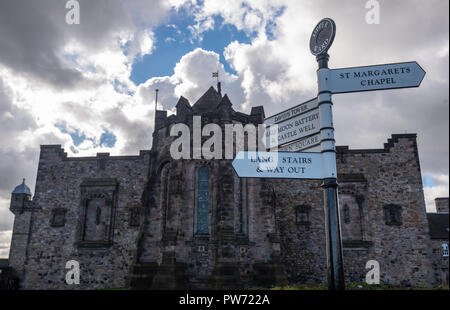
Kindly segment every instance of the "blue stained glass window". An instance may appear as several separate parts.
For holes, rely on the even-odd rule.
[[[210,172],[208,167],[201,167],[198,171],[198,191],[197,198],[198,196],[197,207],[197,233],[205,234],[209,234],[209,226],[208,222],[209,216],[209,184]]]

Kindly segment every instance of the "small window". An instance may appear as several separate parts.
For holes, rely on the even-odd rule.
[[[310,206],[306,205],[299,205],[295,207],[295,223],[298,225],[309,225],[310,223],[309,216],[311,208]]]
[[[59,208],[57,209],[52,210],[51,226],[54,227],[63,227],[65,224],[65,218],[66,210],[64,209]]]
[[[448,244],[446,243],[444,243],[440,246],[442,246],[442,256],[444,257],[448,257],[449,255],[449,251]]]
[[[350,210],[348,205],[346,204],[345,204],[343,209],[344,217],[344,221],[346,224],[350,223]]]
[[[131,208],[130,213],[130,220],[129,224],[131,227],[135,227],[140,226],[140,209],[137,207],[133,208]]]
[[[384,211],[385,221],[386,225],[394,226],[398,226],[402,225],[402,218],[401,214],[402,210],[401,206],[392,204],[388,205],[384,205]]]

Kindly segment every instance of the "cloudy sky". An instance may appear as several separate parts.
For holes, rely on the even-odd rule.
[[[154,89],[159,88],[158,108],[172,110],[179,96],[183,95],[193,103],[210,86],[216,84],[210,73],[218,70],[224,91],[228,94],[236,110],[247,112],[255,105],[264,105],[267,116],[312,98],[316,95],[316,61],[309,51],[309,36],[319,20],[325,17],[335,19],[338,34],[330,51],[330,68],[336,68],[416,60],[428,72],[419,88],[338,95],[334,96],[334,115],[337,145],[348,145],[352,148],[381,148],[392,133],[417,133],[427,208],[434,211],[433,198],[449,195],[449,27],[449,0],[380,0],[380,24],[366,23],[366,0],[202,0],[78,0],[80,7],[80,25],[66,24],[66,0],[1,0],[0,8],[0,258],[8,255],[13,218],[8,209],[11,190],[25,177],[33,193],[41,144],[62,144],[69,156],[95,155],[98,151],[114,154],[138,154],[140,149],[150,149],[153,127]]]

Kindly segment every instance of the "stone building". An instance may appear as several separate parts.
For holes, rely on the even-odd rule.
[[[249,115],[235,111],[228,97],[211,87],[193,106],[182,96],[176,106],[176,114],[168,116],[166,111],[156,111],[152,150],[141,151],[137,156],[110,156],[107,152],[91,157],[68,157],[60,145],[42,145],[34,194],[22,183],[11,195],[11,209],[15,218],[9,262],[24,289],[85,289],[120,287],[164,289],[186,288],[197,289],[219,289],[326,283],[326,262],[323,196],[319,181],[307,180],[238,178],[231,165],[231,160],[172,159],[169,152],[174,137],[170,137],[170,127],[177,123],[185,123],[192,129],[194,116],[201,116],[202,124],[213,123],[223,127],[227,124],[261,124],[265,117],[263,106],[253,107]],[[339,194],[346,281],[364,282],[366,272],[365,265],[368,260],[376,260],[380,263],[381,282],[396,285],[436,284],[429,231],[415,134],[393,135],[381,149],[352,150],[347,147],[337,147]],[[66,263],[72,259],[80,263],[80,284],[69,285],[65,283]]]
[[[0,290],[3,290],[8,289],[8,286],[10,278],[12,278],[11,273],[11,269],[9,266],[8,260],[6,259],[0,259]]]
[[[449,286],[449,198],[435,198],[435,204],[437,212],[427,214],[430,232],[432,255],[432,259],[435,282],[442,285]]]
[[[449,213],[449,199],[448,197],[446,198],[440,197],[435,199],[436,212],[440,213],[445,212]]]

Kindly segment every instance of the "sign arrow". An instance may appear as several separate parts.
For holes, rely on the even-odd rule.
[[[321,148],[320,145],[321,137],[320,133],[318,133],[313,135],[296,141],[278,148],[279,153],[280,152],[296,152],[300,151],[311,152],[320,152]]]
[[[284,111],[278,113],[272,116],[265,119],[264,122],[265,125],[269,126],[273,124],[282,122],[283,121],[298,115],[303,114],[318,107],[318,102],[317,98],[313,98],[313,99],[307,101],[293,107]]]
[[[347,68],[329,70],[329,84],[333,94],[342,93],[380,90],[402,88],[418,87],[421,83],[426,73],[415,61],[409,62],[388,64]]]
[[[279,123],[274,124],[266,128],[264,133],[266,138],[265,142],[266,148],[270,148],[291,142],[320,132],[319,113],[319,108],[314,109],[309,111],[288,119]]]
[[[278,152],[270,152],[240,151],[232,163],[232,165],[239,177],[256,178],[284,178],[307,179],[323,179],[322,160],[322,153],[300,153]]]

